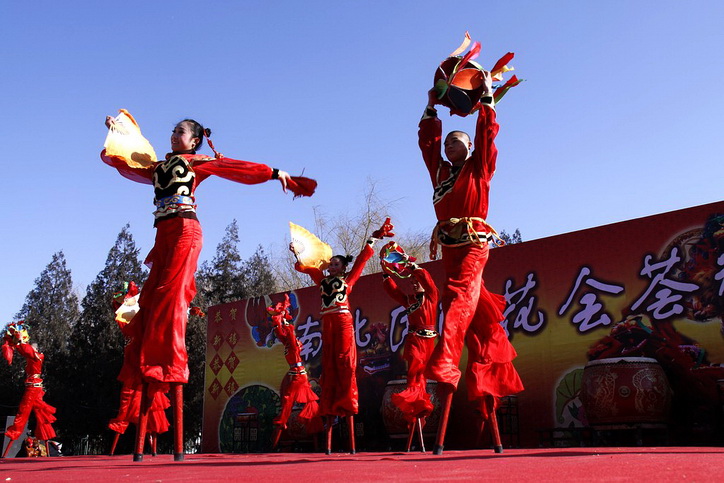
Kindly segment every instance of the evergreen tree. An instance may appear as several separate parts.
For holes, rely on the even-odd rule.
[[[277,292],[277,287],[274,274],[271,269],[271,263],[262,246],[260,244],[254,254],[248,259],[244,261],[242,269],[242,275],[244,294],[243,298],[256,297]]]
[[[66,401],[74,403],[59,415],[59,421],[69,426],[69,431],[75,433],[76,440],[88,435],[92,452],[107,451],[110,444],[103,438],[109,436],[105,426],[118,408],[120,384],[116,379],[121,367],[125,341],[114,320],[115,316],[112,304],[113,293],[120,290],[124,281],[135,281],[140,287],[148,275],[139,258],[139,251],[127,224],[122,229],[108,255],[103,269],[88,287],[82,303],[82,313],[73,331],[72,347],[66,369],[69,375]]]
[[[238,250],[239,237],[237,221],[233,220],[227,227],[224,237],[217,247],[215,256],[210,263],[206,261],[202,263],[197,275],[198,302],[205,307],[237,300],[244,298],[244,283],[242,269],[242,259]]]
[[[38,343],[40,351],[44,353],[48,362],[57,354],[67,354],[71,329],[74,325],[79,315],[78,297],[73,290],[73,284],[70,270],[66,267],[66,260],[63,252],[59,251],[53,255],[50,262],[35,281],[35,287],[29,292],[21,309],[15,316],[16,320],[25,320],[30,328],[31,340]]]
[[[508,245],[512,244],[521,243],[523,240],[519,229],[516,228],[515,232],[508,234],[505,230],[501,230],[499,234],[500,238]]]

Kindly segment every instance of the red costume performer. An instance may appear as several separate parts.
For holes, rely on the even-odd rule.
[[[185,341],[189,305],[197,292],[194,277],[202,244],[202,231],[196,215],[195,190],[199,183],[212,175],[246,184],[256,184],[279,178],[297,195],[311,196],[317,183],[307,178],[290,178],[287,174],[266,165],[227,158],[217,154],[215,158],[195,154],[195,148],[211,133],[193,121],[186,120],[177,125],[171,136],[172,149],[179,150],[168,154],[165,160],[142,167],[131,167],[125,159],[102,152],[101,157],[105,163],[117,169],[121,175],[134,181],[154,185],[155,225],[157,231],[154,245],[145,262],[152,268],[139,300],[140,310],[128,325],[128,332],[138,344],[137,359],[131,364],[125,364],[121,374],[124,381],[141,379],[145,383],[150,383],[148,390],[153,393],[159,390],[165,391],[168,383],[172,383],[175,412],[175,461],[183,460],[182,422],[181,411],[183,396],[180,384],[188,382],[188,359]],[[143,401],[134,461],[141,461],[148,406]],[[194,134],[193,122],[200,128],[203,134]],[[109,127],[112,121],[107,119]]]
[[[11,441],[16,440],[22,433],[32,410],[36,419],[34,434],[37,439],[46,441],[57,436],[51,424],[56,420],[55,415],[56,409],[48,404],[43,399],[45,394],[41,375],[44,355],[38,352],[34,344],[30,345],[26,326],[21,322],[8,324],[3,340],[2,353],[8,364],[12,364],[14,350],[26,359],[25,374],[25,390],[19,405],[18,412],[12,425],[6,429],[5,434]],[[11,444],[7,446],[8,451]]]
[[[377,239],[391,235],[392,226],[388,218],[383,227],[375,231],[367,241],[349,273],[345,273],[346,262],[339,272],[331,273],[334,263],[343,263],[340,256],[333,257],[328,270],[331,274],[325,277],[321,269],[312,267],[304,267],[298,262],[294,265],[298,271],[308,274],[319,287],[321,292],[322,344],[322,375],[320,381],[322,389],[320,408],[320,415],[328,417],[327,453],[331,452],[331,416],[347,416],[350,424],[350,440],[351,452],[355,453],[352,416],[358,412],[358,390],[355,372],[357,364],[357,351],[353,318],[350,311],[349,297],[367,262],[374,253],[372,248]]]
[[[304,422],[307,432],[311,434],[322,430],[322,423],[318,415],[319,407],[317,402],[319,398],[312,390],[301,355],[301,344],[296,337],[294,325],[288,321],[293,320],[287,309],[290,304],[288,294],[284,302],[280,302],[273,306],[266,308],[269,314],[273,324],[275,334],[285,347],[285,357],[289,365],[289,370],[285,375],[280,387],[281,401],[281,412],[273,422],[276,427],[273,439],[273,448],[277,445],[281,432],[285,429],[295,403],[305,404],[304,408],[299,415],[299,419]]]
[[[408,365],[406,389],[399,393],[392,395],[392,402],[402,411],[403,415],[408,422],[413,423],[416,419],[426,417],[434,410],[426,389],[425,368],[435,346],[435,339],[437,335],[435,323],[438,303],[438,291],[432,279],[427,271],[412,262],[409,266],[418,288],[413,294],[404,293],[398,286],[394,278],[387,274],[383,274],[383,286],[388,295],[394,300],[407,309],[408,325],[404,348],[403,357]]]
[[[441,246],[446,279],[442,302],[445,319],[441,340],[436,347],[427,368],[428,377],[451,386],[450,391],[456,390],[461,374],[458,367],[464,344],[468,347],[468,362],[466,370],[466,382],[469,400],[474,400],[484,419],[493,411],[498,398],[519,392],[523,387],[512,361],[517,355],[500,324],[503,319],[504,298],[487,290],[483,281],[483,271],[489,255],[488,243],[496,232],[487,224],[489,187],[496,167],[497,149],[494,143],[499,127],[497,123],[492,97],[482,97],[479,107],[472,154],[468,154],[470,145],[469,138],[456,131],[447,136],[445,146],[447,157],[453,157],[454,143],[467,140],[466,151],[460,162],[453,164],[444,160],[441,155],[442,125],[432,104],[434,94],[430,94],[431,100],[419,125],[419,145],[434,188],[433,202],[438,221],[431,245],[434,257],[438,242]],[[441,454],[445,428],[441,424],[435,449],[435,454]],[[448,412],[452,393],[447,395]]]
[[[140,345],[132,336],[128,328],[129,321],[118,315],[116,321],[122,333],[129,339],[124,349],[124,362],[118,378],[123,384],[120,395],[120,402],[117,416],[109,421],[108,428],[117,433],[114,439],[110,453],[113,456],[120,433],[124,434],[130,424],[138,424],[141,403],[142,387],[142,382],[138,376],[138,372],[131,370],[134,362],[138,360],[138,352]],[[154,391],[149,411],[148,426],[148,432],[154,439],[152,445],[152,452],[155,453],[155,436],[169,430],[169,422],[164,411],[171,406],[168,397],[161,391]],[[113,301],[113,306],[116,310],[126,301],[137,297],[140,291],[134,282],[130,282],[125,293],[118,294]]]

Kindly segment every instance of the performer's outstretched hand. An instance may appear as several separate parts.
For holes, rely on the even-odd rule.
[[[438,93],[436,88],[434,87],[428,91],[428,106],[433,106],[440,103],[439,102]]]
[[[391,231],[395,228],[391,223],[391,219],[388,217],[380,228],[372,233],[372,237],[379,239],[386,237],[392,237],[396,235]]]
[[[295,257],[298,257],[299,251],[297,248],[296,244],[294,242],[290,242],[289,246],[289,250],[293,253]]]
[[[287,189],[288,183],[291,177],[290,177],[289,173],[285,171],[279,170],[278,173],[278,179],[280,182],[282,186],[284,193],[286,193]]]
[[[484,86],[485,88],[480,97],[489,97],[493,95],[492,86],[492,76],[490,72],[485,70],[482,70]]]

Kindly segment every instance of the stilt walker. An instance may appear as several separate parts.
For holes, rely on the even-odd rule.
[[[211,131],[192,119],[187,119],[177,124],[171,135],[171,151],[162,161],[157,161],[154,150],[142,135],[136,121],[123,109],[118,117],[105,119],[109,132],[101,158],[107,164],[117,169],[121,175],[134,181],[154,185],[156,239],[154,245],[146,260],[151,269],[139,299],[140,310],[127,326],[139,344],[137,367],[130,369],[138,371],[142,382],[141,409],[133,461],[142,461],[149,414],[156,393],[171,391],[174,405],[174,461],[184,460],[183,429],[183,386],[189,379],[188,359],[185,341],[189,305],[196,293],[194,277],[202,244],[202,231],[196,215],[195,191],[200,182],[213,175],[245,184],[257,184],[278,178],[284,191],[289,189],[297,196],[312,196],[317,183],[309,178],[291,177],[286,172],[261,164],[227,158],[215,151],[209,139]],[[209,140],[214,157],[196,154],[205,139]]]
[[[55,413],[56,409],[48,404],[43,400],[45,393],[41,376],[44,359],[44,355],[37,350],[37,345],[30,343],[27,325],[22,321],[8,324],[4,331],[2,349],[2,354],[5,360],[11,365],[15,351],[26,359],[25,374],[25,389],[16,415],[13,424],[5,430],[5,435],[11,440],[1,457],[6,457],[12,443],[20,437],[28,421],[31,411],[35,416],[36,422],[34,434],[38,441],[42,441],[46,448],[46,454],[49,454],[47,441],[57,436],[51,424],[56,421]]]
[[[305,426],[308,434],[319,433],[322,429],[322,424],[319,412],[318,397],[311,388],[301,355],[301,343],[297,340],[293,323],[290,323],[292,317],[288,310],[290,305],[289,296],[285,295],[285,300],[267,308],[269,314],[273,324],[275,334],[285,347],[285,357],[289,365],[289,370],[282,381],[280,390],[281,400],[281,410],[274,422],[275,428],[272,440],[272,448],[276,448],[282,433],[285,429],[295,403],[304,404],[304,408],[299,414],[299,418]]]
[[[320,413],[325,419],[326,428],[325,451],[330,455],[332,447],[332,428],[335,417],[346,417],[349,433],[349,450],[353,455],[356,451],[354,429],[354,415],[358,413],[358,391],[356,378],[357,354],[353,322],[348,298],[366,263],[374,253],[372,247],[377,240],[386,237],[395,236],[391,231],[393,227],[388,218],[381,228],[373,232],[355,261],[351,270],[347,273],[347,265],[352,261],[352,257],[345,255],[336,255],[326,260],[320,260],[314,256],[307,259],[306,247],[293,234],[290,249],[297,257],[296,270],[309,275],[320,288],[322,305],[320,313],[322,320],[322,365]],[[328,273],[326,277],[322,271],[326,268]]]
[[[401,247],[394,242],[389,242],[380,252],[381,264],[383,271],[383,286],[388,295],[407,310],[408,325],[404,348],[403,357],[408,365],[406,389],[391,396],[392,401],[400,410],[409,426],[406,451],[410,451],[414,435],[418,435],[422,452],[425,451],[422,429],[426,419],[432,411],[434,407],[426,390],[425,368],[435,346],[436,330],[436,318],[438,306],[438,290],[428,272],[416,264],[414,258],[408,256]],[[395,280],[396,277],[403,278],[413,277],[411,283],[412,293],[404,292]]]
[[[435,454],[442,454],[452,399],[461,375],[458,366],[464,345],[469,349],[466,373],[468,396],[492,430],[496,453],[503,450],[495,436],[495,407],[499,398],[522,391],[523,386],[512,362],[517,355],[500,324],[505,303],[503,296],[490,293],[483,282],[483,272],[488,258],[489,242],[499,240],[495,231],[486,221],[490,183],[496,168],[497,149],[494,143],[499,127],[496,121],[495,105],[506,91],[519,82],[514,76],[493,94],[491,80],[502,80],[501,74],[511,69],[505,65],[513,56],[512,52],[500,59],[490,73],[472,61],[481,49],[477,41],[465,56],[457,56],[470,46],[470,38],[467,34],[464,43],[440,65],[435,76],[435,87],[428,92],[428,104],[419,126],[419,145],[434,188],[433,202],[438,221],[431,242],[431,258],[436,259],[438,245],[442,245],[442,256],[446,279],[442,302],[445,319],[441,339],[434,351],[426,371],[428,377],[439,382],[438,391],[441,395],[442,414],[434,449]],[[446,105],[452,113],[462,116],[478,111],[474,141],[463,131],[453,131],[445,137],[444,148],[448,161],[442,158],[442,127],[435,108],[436,103]]]
[[[138,311],[138,298],[140,291],[135,282],[124,282],[123,290],[115,294],[112,303],[115,310],[115,320],[121,331],[128,339],[124,351],[124,359],[122,368],[118,378],[123,384],[120,395],[119,409],[116,417],[109,421],[108,428],[115,432],[111,448],[110,455],[114,455],[120,435],[124,434],[130,423],[138,425],[141,407],[142,383],[139,372],[133,369],[138,365],[138,351],[141,344],[133,338],[133,333],[129,330],[128,325]],[[157,434],[167,432],[170,426],[164,410],[171,406],[166,393],[159,391],[155,393],[150,409],[147,429],[152,455],[156,455]]]

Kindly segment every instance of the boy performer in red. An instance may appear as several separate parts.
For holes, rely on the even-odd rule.
[[[351,270],[347,273],[347,266],[353,258],[345,255],[334,255],[329,262],[327,277],[319,268],[302,266],[298,260],[294,267],[299,271],[308,274],[319,287],[321,292],[322,344],[322,364],[320,415],[326,417],[326,453],[331,454],[332,423],[335,416],[346,416],[349,430],[350,453],[355,454],[354,423],[353,417],[358,411],[358,391],[356,378],[357,354],[353,320],[348,299],[354,285],[361,275],[365,265],[374,253],[372,248],[377,239],[394,236],[389,217],[380,229],[374,231],[357,257]],[[297,250],[292,242],[289,249],[297,256]]]
[[[391,298],[407,309],[408,325],[404,348],[403,357],[408,365],[406,389],[391,396],[392,402],[399,408],[410,425],[410,431],[407,444],[407,451],[409,451],[415,429],[418,429],[420,442],[424,452],[424,444],[421,432],[424,420],[432,411],[434,407],[426,390],[425,368],[435,346],[436,330],[436,319],[438,304],[438,291],[429,273],[415,263],[415,259],[408,256],[402,252],[402,259],[406,269],[411,273],[413,294],[401,290],[387,269],[383,275],[383,287]],[[389,270],[399,276],[398,272]],[[383,259],[383,269],[385,264]]]
[[[442,301],[445,320],[441,339],[434,351],[427,368],[427,376],[441,383],[442,416],[433,454],[442,454],[446,427],[453,395],[462,374],[458,367],[464,344],[469,348],[466,381],[469,399],[475,402],[485,421],[489,415],[495,432],[494,412],[497,398],[519,392],[524,388],[512,361],[517,355],[500,324],[505,303],[504,297],[489,292],[483,282],[483,271],[488,258],[488,243],[495,235],[493,228],[486,222],[490,182],[496,167],[497,149],[494,143],[499,127],[496,121],[490,72],[483,71],[484,80],[483,94],[479,102],[474,141],[463,131],[453,131],[445,138],[444,149],[448,162],[441,157],[442,126],[434,106],[439,103],[436,89],[431,89],[428,94],[428,104],[419,126],[419,145],[434,188],[433,202],[438,221],[431,242],[431,257],[435,259],[438,243],[441,247],[446,280]],[[496,452],[502,452],[502,447],[496,443]]]
[[[274,421],[275,428],[272,447],[277,447],[282,431],[285,429],[295,403],[305,404],[304,408],[299,415],[299,419],[303,421],[309,434],[321,431],[322,427],[321,419],[318,415],[319,409],[317,396],[311,388],[301,355],[301,344],[296,337],[294,324],[290,323],[292,317],[288,310],[290,305],[289,296],[285,294],[285,300],[267,308],[269,314],[273,324],[275,334],[285,347],[285,356],[290,368],[282,381],[280,389],[281,401],[281,410],[278,416]]]
[[[26,359],[25,377],[25,389],[13,424],[5,430],[5,435],[11,440],[2,456],[5,457],[13,442],[21,435],[29,418],[31,411],[35,414],[36,424],[34,433],[36,438],[45,442],[47,455],[47,441],[57,436],[51,424],[56,420],[55,415],[56,409],[45,402],[43,398],[45,393],[41,376],[44,355],[38,352],[36,344],[30,344],[26,325],[21,321],[14,323],[10,323],[7,327],[3,338],[2,353],[8,364],[12,364],[13,355],[15,350]]]

